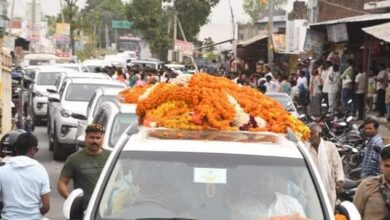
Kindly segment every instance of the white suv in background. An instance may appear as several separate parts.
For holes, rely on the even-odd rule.
[[[54,110],[54,114],[51,118],[53,127],[52,126],[50,137],[49,137],[54,144],[53,147],[53,156],[55,160],[65,160],[67,156],[77,150],[75,143],[77,126],[77,119],[71,117],[71,113],[82,114],[86,113],[87,106],[92,96],[96,89],[105,87],[114,88],[125,88],[124,84],[114,80],[98,79],[67,79],[63,84],[59,91],[59,100],[51,97],[51,101],[59,103]]]
[[[136,104],[132,104],[122,103],[113,99],[112,101],[108,101],[103,104],[97,111],[92,123],[96,123],[102,125],[105,129],[105,135],[103,143],[103,148],[109,149],[113,148],[124,131],[130,124],[138,123],[138,119],[136,113]]]
[[[88,124],[92,123],[93,120],[99,108],[106,102],[111,100],[115,100],[120,92],[124,89],[120,88],[100,88],[95,91],[95,92],[90,101],[88,105],[86,115],[84,115],[72,114],[72,117],[79,119],[78,124],[76,135],[76,144],[79,146],[83,147],[84,145],[85,134],[85,130]]]
[[[113,80],[109,75],[102,73],[85,73],[75,72],[71,71],[73,72],[68,72],[62,75],[61,76],[57,81],[55,85],[55,89],[48,89],[49,95],[52,99],[59,99],[59,93],[58,95],[59,90],[63,83],[67,79],[87,78],[88,79],[105,79],[110,81]],[[54,113],[54,109],[60,104],[57,102],[51,102],[49,98],[47,109],[47,121],[48,119],[47,128],[47,134],[49,135],[53,126],[51,118]],[[49,142],[49,149],[52,150],[53,146],[53,142]]]
[[[33,80],[32,88],[30,89],[31,93],[30,105],[32,106],[31,110],[33,120],[36,125],[40,124],[47,119],[47,112],[48,96],[49,94],[48,89],[55,89],[55,84],[58,79],[64,74],[70,72],[74,72],[71,70],[53,66],[36,66],[34,67],[30,67],[26,68],[28,72]]]

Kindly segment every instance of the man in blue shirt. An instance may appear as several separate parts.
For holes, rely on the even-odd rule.
[[[365,178],[371,176],[376,176],[381,174],[380,165],[380,153],[384,145],[383,139],[378,134],[379,123],[373,119],[369,119],[364,122],[364,133],[368,139],[364,150],[364,154],[361,173],[361,178]]]
[[[15,145],[16,154],[17,156],[11,158],[4,164],[6,165],[0,167],[0,193],[4,206],[1,213],[2,219],[13,220],[20,220],[24,219],[35,220],[41,220],[43,215],[49,211],[50,205],[50,200],[49,196],[50,190],[49,177],[44,167],[37,161],[33,159],[38,150],[38,140],[30,133],[22,133],[17,137]]]

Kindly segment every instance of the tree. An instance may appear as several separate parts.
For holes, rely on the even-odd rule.
[[[243,3],[243,8],[246,13],[251,17],[253,23],[255,23],[258,21],[260,13],[268,10],[268,1],[256,0],[244,0]],[[288,0],[273,0],[274,4],[274,8],[279,8],[284,5],[287,1]]]
[[[200,32],[200,28],[208,22],[208,17],[211,12],[211,9],[218,4],[219,0],[175,0],[175,9],[178,13],[178,17],[182,25],[183,29],[188,41],[193,42],[196,38],[197,34]]]
[[[203,42],[203,47],[207,46],[209,47],[205,48],[205,51],[209,52],[213,52],[215,49],[214,42],[211,37],[207,37],[209,38],[205,38]]]
[[[169,35],[168,31],[169,17],[167,13],[161,9],[161,1],[153,0],[134,0],[132,4],[128,4],[126,7],[127,15],[128,20],[132,21],[133,25],[134,31],[139,33],[146,42],[148,42],[151,51],[154,55],[163,60],[166,60],[168,50],[170,46],[172,41]]]
[[[149,43],[152,53],[161,59],[166,60],[168,49],[172,47],[172,36],[168,32],[169,29],[173,30],[172,25],[174,10],[167,11],[161,10],[162,2],[168,2],[171,0],[133,0],[132,4],[128,4],[126,8],[127,10],[127,15],[128,19],[134,22],[133,28],[141,34],[144,39]],[[196,37],[200,30],[201,26],[207,23],[207,18],[211,12],[211,8],[215,6],[220,0],[175,0],[174,7],[187,39],[190,42],[196,41]],[[179,30],[178,32],[178,38],[183,39]]]
[[[75,26],[75,22],[74,19],[78,11],[78,6],[75,4],[79,1],[77,0],[65,0],[66,6],[67,6],[64,10],[64,17],[67,18],[66,21],[70,23],[70,37],[71,49],[73,56],[75,53],[75,46],[74,31],[76,30]]]

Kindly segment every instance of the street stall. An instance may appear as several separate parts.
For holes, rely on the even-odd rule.
[[[367,28],[382,24],[390,21],[390,13],[384,13],[380,14],[370,14],[322,22],[310,25],[310,29],[327,35],[327,40],[322,49],[321,54],[329,57],[338,54],[340,61],[340,66],[342,70],[345,65],[345,63],[348,58],[354,59],[357,65],[361,64],[363,66],[363,70],[367,72],[378,63],[382,62],[386,64],[390,64],[389,57],[390,48],[387,43],[378,38],[373,37],[363,30]],[[377,33],[376,28],[370,28],[368,31]]]
[[[2,47],[1,40],[0,41],[0,98],[1,96],[0,103],[0,116],[1,120],[0,127],[0,137],[1,137],[12,129],[11,100],[12,96],[11,85],[12,81],[11,72],[12,60],[10,55],[10,51],[6,48]]]

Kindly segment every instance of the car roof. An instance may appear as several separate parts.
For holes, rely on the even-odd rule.
[[[157,60],[146,60],[142,59],[144,60],[136,60],[129,62],[132,63],[142,63],[157,64],[164,63],[163,61]]]
[[[125,85],[119,82],[120,81],[112,80],[97,78],[68,78],[70,79],[66,79],[72,84],[95,84],[110,85],[114,85],[123,86],[124,89],[125,87]]]
[[[25,55],[24,59],[54,59],[58,60],[59,58],[60,57],[53,55],[55,54],[27,54],[29,55]]]
[[[283,157],[290,158],[304,158],[296,143],[287,139],[286,135],[268,132],[214,131],[194,131],[159,128],[152,128],[140,127],[139,133],[131,136],[122,151],[134,151],[138,150],[153,151],[157,151],[199,153],[212,153],[235,154],[250,155]]]
[[[124,113],[136,113],[136,104],[128,103],[122,103],[117,100],[108,100],[110,101],[106,101],[101,107],[102,108],[104,108],[104,106],[109,106],[118,109],[119,112]]]
[[[52,72],[56,71],[57,72],[59,71],[68,73],[70,72],[79,73],[79,72],[65,68],[54,65],[42,65],[38,66],[29,66],[24,69],[31,69],[38,70],[40,72]]]
[[[88,72],[82,73],[75,71],[71,72],[66,73],[66,77],[71,78],[89,78],[107,79],[113,79],[107,75],[108,74],[102,73],[90,73]]]
[[[122,88],[101,88],[97,89],[95,93],[101,93],[103,95],[118,95],[120,91],[121,92],[124,89]]]

